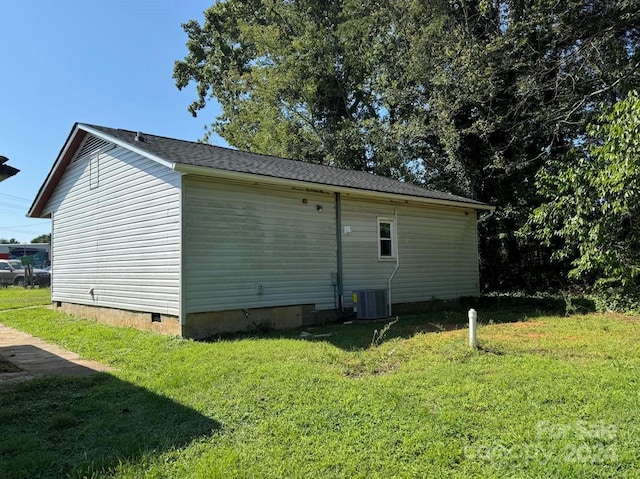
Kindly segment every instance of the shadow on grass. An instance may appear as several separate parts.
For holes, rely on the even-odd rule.
[[[122,461],[134,461],[148,454],[156,454],[183,446],[196,439],[210,434],[221,428],[218,422],[178,403],[105,373],[98,373],[90,376],[67,378],[55,376],[23,382],[0,389],[0,423],[2,427],[0,437],[0,478],[49,477],[53,478],[90,476],[114,468]]]
[[[0,387],[5,386],[4,381],[11,382],[15,380],[19,380],[21,376],[29,378],[53,374],[67,376],[84,376],[92,374],[97,371],[82,364],[87,362],[80,360],[72,361],[64,357],[30,344],[16,344],[18,345],[0,346],[0,361],[11,364],[15,367],[14,371],[4,371],[7,373],[15,372],[16,374],[0,374]]]
[[[481,324],[516,322],[528,320],[543,316],[555,316],[567,314],[567,302],[561,297],[511,296],[492,296],[476,298],[463,298],[457,301],[432,301],[423,312],[415,314],[403,314],[389,318],[377,320],[361,320],[350,318],[346,323],[342,322],[317,326],[309,326],[299,329],[287,331],[252,331],[209,339],[214,341],[218,339],[233,340],[252,338],[264,339],[271,338],[285,338],[328,342],[346,351],[360,350],[369,348],[395,338],[408,339],[419,333],[436,333],[451,330],[468,328],[468,309],[475,308],[478,312],[478,319]],[[385,325],[395,320],[399,319],[382,334]],[[585,303],[585,312],[592,306]],[[575,301],[573,304],[583,304]]]

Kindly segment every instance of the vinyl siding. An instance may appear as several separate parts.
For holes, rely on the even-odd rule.
[[[168,168],[123,148],[117,147],[97,155],[85,155],[70,164],[45,208],[53,216],[53,236],[52,259],[53,271],[52,300],[57,301],[175,315],[179,315],[179,295],[180,195],[181,175]],[[93,288],[93,297],[89,292]]]
[[[335,211],[333,195],[299,190],[268,188],[248,183],[223,182],[218,180],[187,177],[184,183],[185,210],[183,216],[184,226],[183,253],[186,313],[307,304],[314,304],[317,309],[332,309],[334,305],[334,291],[331,280],[331,273],[336,271]],[[258,285],[262,285],[263,293],[257,292]],[[317,204],[322,206],[322,212],[317,211]]]
[[[388,280],[396,265],[396,259],[378,259],[378,249],[377,222],[379,217],[394,218],[394,205],[397,210],[397,245],[399,256],[399,267],[392,283],[392,303],[427,301],[435,298],[446,299],[478,294],[478,261],[475,210],[404,204],[393,205],[381,202],[365,201],[342,196],[342,226],[350,226],[351,233],[342,235],[345,306],[351,306],[351,291],[363,289],[387,289]]]

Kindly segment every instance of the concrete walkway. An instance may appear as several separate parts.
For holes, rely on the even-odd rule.
[[[17,372],[0,372],[0,388],[4,385],[48,375],[77,376],[83,376],[99,372],[107,372],[114,369],[101,363],[81,359],[77,354],[48,343],[38,338],[18,330],[11,328],[0,323],[0,358],[8,361],[21,370]]]

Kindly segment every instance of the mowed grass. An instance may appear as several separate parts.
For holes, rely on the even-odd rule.
[[[13,286],[4,287],[0,286],[0,311],[25,307],[43,305],[51,303],[51,293],[50,288],[36,288],[32,289]]]
[[[614,315],[555,316],[530,309],[478,309],[483,324],[479,329],[480,350],[472,352],[467,345],[467,329],[428,333],[428,324],[439,326],[465,318],[464,310],[401,318],[372,346],[373,330],[381,330],[385,323],[335,325],[305,331],[332,336],[299,340],[300,331],[231,338],[212,342],[195,342],[85,321],[43,308],[1,314],[0,321],[117,368],[114,373],[74,379],[46,378],[0,389],[0,477],[103,477],[126,478],[305,477],[383,478],[398,477],[575,478],[636,477],[640,466],[640,322],[637,317]]]

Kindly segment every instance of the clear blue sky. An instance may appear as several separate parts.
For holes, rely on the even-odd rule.
[[[172,74],[174,61],[186,56],[186,35],[180,25],[190,19],[203,20],[203,11],[215,2],[211,0],[18,0],[1,2],[0,13],[0,154],[9,158],[9,165],[19,169],[21,173],[0,183],[0,238],[13,238],[26,243],[40,234],[50,232],[50,221],[26,218],[27,211],[75,122],[81,122],[128,129],[189,140],[203,138],[205,124],[210,124],[219,112],[217,105],[211,105],[195,119],[186,109],[195,96],[195,85],[182,91],[176,89]],[[226,146],[223,140],[214,137],[213,143]]]

